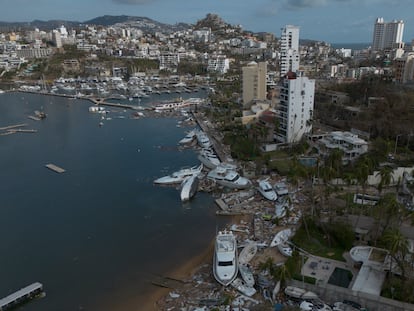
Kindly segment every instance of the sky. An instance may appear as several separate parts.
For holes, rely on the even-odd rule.
[[[377,17],[383,17],[386,22],[394,20],[403,20],[405,24],[403,40],[410,43],[414,38],[414,0],[257,0],[253,1],[249,0],[1,0],[0,21],[10,22],[14,21],[27,22],[35,20],[48,20],[57,19],[83,22],[102,15],[125,15],[147,17],[162,23],[173,24],[180,22],[194,24],[209,13],[217,14],[227,23],[241,25],[244,30],[271,32],[280,38],[281,28],[288,24],[300,26],[300,38],[325,41],[329,43],[372,43],[372,34],[375,21]]]

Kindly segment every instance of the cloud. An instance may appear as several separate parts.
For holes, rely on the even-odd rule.
[[[296,8],[304,8],[315,7],[319,6],[324,5],[327,3],[327,0],[287,0],[286,4],[287,6],[287,7],[295,9]]]
[[[297,9],[308,8],[324,6],[324,5],[331,4],[336,2],[339,3],[351,2],[353,0],[285,0],[285,6],[291,9]],[[375,0],[373,1],[377,1],[379,0]]]
[[[138,5],[148,3],[153,1],[155,0],[111,0],[116,3],[123,4]]]

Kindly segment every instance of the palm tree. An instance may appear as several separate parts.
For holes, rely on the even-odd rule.
[[[376,177],[380,176],[380,181],[378,185],[378,190],[381,195],[381,193],[382,191],[384,186],[388,186],[394,181],[393,174],[393,169],[391,166],[387,165],[383,166],[382,166],[380,170],[377,172]]]
[[[404,261],[405,257],[408,252],[408,242],[406,237],[402,235],[402,234],[398,228],[393,228],[395,229],[390,229],[385,232],[382,239],[385,245],[389,251],[391,256],[395,261],[398,265],[401,270],[401,274],[403,279],[405,279],[405,268]],[[390,260],[390,270],[392,273],[392,260]]]
[[[382,197],[376,206],[375,211],[376,213],[375,217],[377,221],[377,228],[376,233],[374,238],[375,242],[381,236],[391,227],[393,229],[397,227],[400,221],[400,215],[401,205],[396,199],[396,195],[392,193],[388,193],[383,197]]]

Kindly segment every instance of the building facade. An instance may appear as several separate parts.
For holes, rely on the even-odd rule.
[[[285,77],[282,83],[280,91],[279,116],[279,127],[276,134],[276,140],[282,143],[294,143],[300,141],[305,133],[309,133],[312,129],[312,123],[314,104],[315,81],[308,78],[298,73],[289,72]]]
[[[286,25],[282,30],[282,32],[280,40],[281,44],[280,49],[280,72],[281,76],[283,76],[290,71],[295,72],[299,70],[300,55],[299,46],[299,27],[290,25]]]
[[[401,20],[394,20],[391,22],[384,22],[384,18],[377,18],[374,27],[373,39],[372,48],[374,51],[378,51],[386,49],[394,49],[403,47],[403,40],[404,22]]]
[[[248,65],[242,68],[242,83],[243,91],[242,89],[243,97],[243,105],[245,106],[255,100],[266,100],[266,85],[267,63],[263,62],[258,63],[254,62],[250,62]]]
[[[208,60],[207,71],[210,72],[216,72],[220,74],[226,74],[230,67],[230,63],[228,58],[224,55],[218,55],[218,56],[211,58]]]

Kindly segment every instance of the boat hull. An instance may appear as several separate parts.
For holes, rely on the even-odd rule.
[[[198,176],[194,175],[189,177],[183,181],[180,195],[182,202],[187,201],[191,199],[195,194],[197,192],[198,188],[199,181]]]
[[[237,247],[236,239],[232,232],[223,231],[225,232],[219,232],[216,238],[215,246],[215,250],[213,260],[213,274],[216,280],[221,284],[225,286],[229,285],[236,279],[238,272]]]

